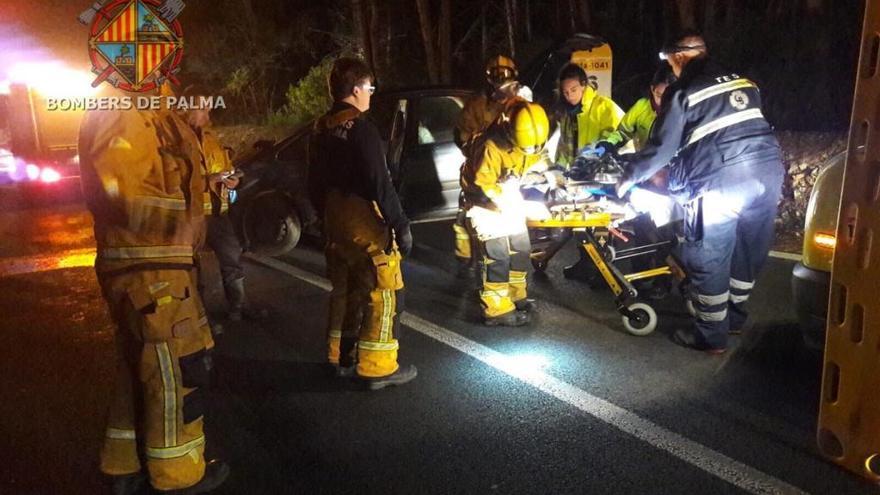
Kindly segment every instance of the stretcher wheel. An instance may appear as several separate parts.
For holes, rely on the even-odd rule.
[[[626,316],[622,316],[623,325],[630,334],[638,336],[644,336],[653,332],[656,327],[658,319],[655,311],[650,305],[643,303],[635,303],[627,306],[627,309],[636,316],[632,318]]]
[[[546,270],[547,266],[547,261],[545,260],[541,260],[533,258],[532,257],[531,262],[531,263],[534,269],[538,272],[543,272]]]

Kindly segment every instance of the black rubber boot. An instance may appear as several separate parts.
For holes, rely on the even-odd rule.
[[[243,316],[242,312],[244,307],[245,297],[244,278],[240,278],[232,281],[224,285],[224,290],[229,307],[228,316],[229,320],[234,321],[241,321]]]
[[[395,386],[402,385],[411,381],[417,377],[417,368],[413,365],[409,365],[405,366],[400,366],[396,372],[388,376],[375,378],[361,378],[366,384],[368,390],[379,390],[389,386]]]
[[[204,476],[198,483],[190,487],[178,490],[162,491],[156,493],[174,495],[194,495],[207,493],[217,488],[224,483],[230,473],[230,468],[225,462],[217,460],[212,460],[207,462]]]
[[[537,312],[537,305],[534,299],[527,298],[514,302],[517,311],[529,313]]]
[[[138,495],[152,493],[152,489],[150,488],[147,475],[143,472],[131,473],[133,474],[114,476],[110,476],[111,484],[111,491],[113,495]]]
[[[484,317],[484,324],[487,326],[495,326],[518,327],[526,325],[531,322],[529,314],[523,311],[518,311],[516,310],[505,314],[493,317]]]
[[[268,311],[264,309],[258,309],[252,308],[247,305],[244,285],[244,278],[234,280],[224,287],[225,292],[229,306],[228,318],[232,321],[242,321],[243,319],[254,320],[259,320],[268,317]]]

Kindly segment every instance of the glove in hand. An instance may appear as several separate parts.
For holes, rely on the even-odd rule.
[[[413,245],[413,238],[410,227],[408,226],[405,228],[398,232],[395,232],[395,236],[399,252],[405,257],[411,253]]]

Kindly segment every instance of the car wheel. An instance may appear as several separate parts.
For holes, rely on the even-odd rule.
[[[255,253],[267,256],[279,256],[288,252],[298,245],[302,232],[302,227],[299,217],[287,198],[284,194],[274,191],[266,191],[255,196],[246,210],[243,222],[243,228],[249,249]]]

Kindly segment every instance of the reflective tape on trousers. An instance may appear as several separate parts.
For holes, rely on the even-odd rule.
[[[718,295],[710,295],[696,294],[694,295],[696,302],[704,306],[712,306],[727,303],[730,294],[728,290],[723,293]]]
[[[741,295],[731,294],[730,297],[730,301],[735,304],[739,304],[745,302],[749,299],[749,295]]]
[[[364,341],[362,340],[358,342],[358,349],[362,350],[375,351],[393,351],[398,349],[399,345],[397,341],[388,342],[384,342]]]
[[[163,343],[155,345],[163,388],[162,392],[164,408],[163,418],[164,436],[165,447],[174,446],[177,442],[177,397],[176,382],[173,367],[172,357],[167,343]]]
[[[193,440],[179,446],[160,448],[153,448],[147,447],[145,450],[148,457],[159,459],[170,459],[180,457],[186,455],[195,449],[205,444],[205,436],[201,436]]]
[[[712,322],[719,322],[724,320],[727,316],[727,309],[722,310],[714,312],[710,312],[696,311],[696,318],[703,321]]]
[[[123,440],[136,440],[136,433],[134,429],[129,429],[107,428],[106,431],[105,436],[110,439]]]
[[[754,286],[754,282],[741,281],[737,279],[731,278],[730,281],[730,287],[734,289],[741,290],[751,290]]]

